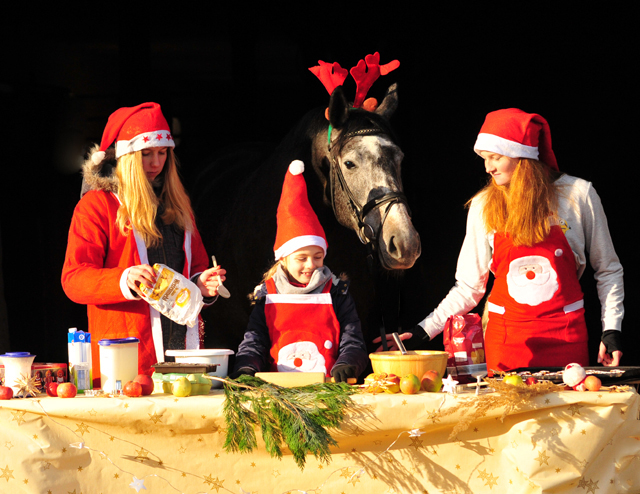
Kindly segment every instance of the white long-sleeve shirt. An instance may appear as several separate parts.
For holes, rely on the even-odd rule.
[[[608,227],[607,220],[599,197],[589,181],[563,174],[556,182],[558,189],[558,216],[576,261],[576,272],[578,279],[582,276],[588,258],[594,271],[601,308],[602,330],[620,330],[624,314],[623,301],[624,297],[623,270],[615,251]],[[491,266],[494,234],[486,231],[482,215],[484,199],[476,197],[471,203],[467,220],[466,234],[458,259],[455,285],[434,311],[419,323],[431,339],[442,331],[447,318],[452,315],[466,314],[477,305],[484,295]]]

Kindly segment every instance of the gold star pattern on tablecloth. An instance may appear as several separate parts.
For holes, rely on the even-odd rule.
[[[178,449],[178,453],[181,453],[182,454],[186,453],[186,448],[182,446]]]
[[[79,424],[75,423],[78,428],[75,432],[77,432],[81,434],[83,437],[85,432],[89,433],[90,432],[88,426],[82,422]]]
[[[279,471],[275,469],[274,469],[272,473],[273,477],[276,478],[281,475]]]
[[[204,483],[209,484],[210,484],[212,489],[216,489],[216,493],[220,488],[224,488],[222,484],[226,480],[221,480],[217,477],[214,479],[212,475],[211,475],[203,477],[205,478],[205,479]]]
[[[145,459],[149,459],[148,457],[149,451],[148,451],[142,447],[140,450],[136,450],[136,459],[141,459],[142,462]]]
[[[577,404],[573,404],[568,408],[571,415],[571,416],[580,415],[580,413],[579,409],[583,407],[582,405]]]
[[[150,421],[151,421],[155,424],[156,424],[161,420],[162,416],[162,414],[160,415],[159,416],[157,412],[152,413],[154,414],[148,414],[149,416]]]
[[[97,413],[98,412],[94,409],[92,409],[88,412],[90,416],[95,416]]]
[[[8,463],[4,469],[0,469],[2,471],[2,475],[0,475],[0,479],[6,479],[7,483],[10,479],[16,479],[13,475],[13,470],[9,470]]]
[[[428,412],[427,418],[431,420],[434,424],[438,422],[440,419],[437,412],[435,411],[431,411],[433,412]]]
[[[487,477],[488,475],[485,468],[485,470],[478,470],[479,476],[478,474],[478,478],[484,481]]]
[[[546,450],[542,451],[543,452],[538,451],[538,456],[535,460],[539,462],[540,464],[541,467],[543,463],[547,465],[549,464],[548,461],[550,458],[550,457],[546,455]]]
[[[340,470],[341,472],[340,476],[348,479],[352,474],[352,473],[348,467],[344,468],[343,468]]]
[[[12,421],[16,421],[20,426],[23,422],[25,422],[24,416],[26,412],[21,410],[16,410],[18,411],[12,411],[13,418]]]
[[[9,450],[15,446],[10,442],[12,441],[6,441],[5,444],[5,448],[7,448]]]
[[[494,478],[493,475],[494,474],[489,474],[484,480],[486,481],[485,486],[491,487],[489,488],[492,489],[493,485],[497,485],[499,476],[498,476]]]
[[[422,446],[423,441],[418,437],[410,437],[411,441],[411,445],[410,446],[414,447],[416,450],[424,446]]]
[[[364,434],[364,430],[362,429],[358,426],[357,426],[352,429],[351,433],[357,437]]]

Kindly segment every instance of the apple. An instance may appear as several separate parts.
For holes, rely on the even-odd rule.
[[[413,394],[417,393],[420,389],[420,381],[416,376],[412,374],[408,374],[401,379],[400,384],[400,390],[405,394]]]
[[[386,373],[371,373],[365,378],[364,382],[367,386],[366,391],[373,394],[381,393],[385,391],[385,389],[382,385],[383,382],[386,381],[387,375]]]
[[[530,386],[538,383],[538,379],[532,376],[529,376],[525,381],[526,384]]]
[[[191,395],[191,384],[189,380],[185,376],[181,376],[174,381],[172,385],[172,395],[179,397],[185,397]]]
[[[140,384],[142,388],[142,395],[145,396],[152,394],[155,384],[153,380],[150,376],[143,374],[139,374],[134,378],[134,382],[136,382]]]
[[[584,382],[586,389],[590,391],[598,391],[601,387],[602,384],[600,379],[597,377],[593,375],[588,375],[590,376],[587,376]]]
[[[71,398],[75,397],[77,393],[77,389],[75,385],[71,383],[67,382],[62,382],[57,387],[57,396],[63,398]]]
[[[400,392],[400,384],[401,378],[394,374],[388,374],[385,381],[385,385],[384,390],[386,393],[393,394]]]
[[[509,384],[516,386],[514,385],[522,385],[523,381],[522,377],[516,374],[508,374],[503,378],[503,382]]]
[[[53,383],[49,383],[46,387],[46,392],[48,396],[53,397],[58,397],[57,390],[59,383],[55,382],[51,382]]]
[[[133,381],[129,381],[124,384],[123,390],[123,394],[129,397],[138,397],[142,395],[142,387],[140,383]]]
[[[427,370],[423,375],[421,379],[421,389],[428,392],[439,392],[442,387],[442,377],[434,370]]]
[[[13,396],[13,389],[10,387],[4,386],[0,386],[0,400],[8,400],[12,398]]]

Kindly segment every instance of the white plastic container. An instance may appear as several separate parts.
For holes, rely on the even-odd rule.
[[[201,363],[218,364],[216,371],[208,374],[218,377],[226,378],[228,374],[228,362],[229,356],[235,353],[229,349],[194,349],[192,350],[169,350],[165,351],[165,355],[175,357],[176,362],[185,363]],[[222,388],[222,383],[217,381],[212,381],[212,388]]]
[[[4,385],[13,389],[14,397],[20,388],[21,387],[15,385],[15,381],[23,376],[28,377],[32,377],[32,365],[35,355],[32,355],[28,352],[9,352],[0,356],[0,361],[4,366]]]
[[[139,339],[132,337],[120,339],[104,339],[99,341],[100,367],[101,386],[104,391],[110,393],[122,389],[126,382],[134,379],[138,374],[138,349]]]

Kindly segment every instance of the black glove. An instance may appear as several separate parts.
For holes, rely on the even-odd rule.
[[[347,382],[347,378],[355,378],[356,367],[352,365],[346,364],[337,364],[332,368],[331,373],[336,382]]]
[[[431,339],[424,329],[420,325],[416,325],[415,327],[408,330],[404,330],[401,332],[410,332],[412,335],[412,337],[408,339],[402,341],[405,346],[406,350],[413,350],[421,348]]]
[[[611,354],[615,351],[622,351],[622,344],[621,331],[615,330],[605,330],[602,335],[601,340],[604,344],[607,350],[607,354]]]
[[[229,376],[230,379],[236,379],[242,375],[246,375],[255,376],[256,370],[252,368],[248,367],[242,367],[238,369],[237,369],[230,375]]]

